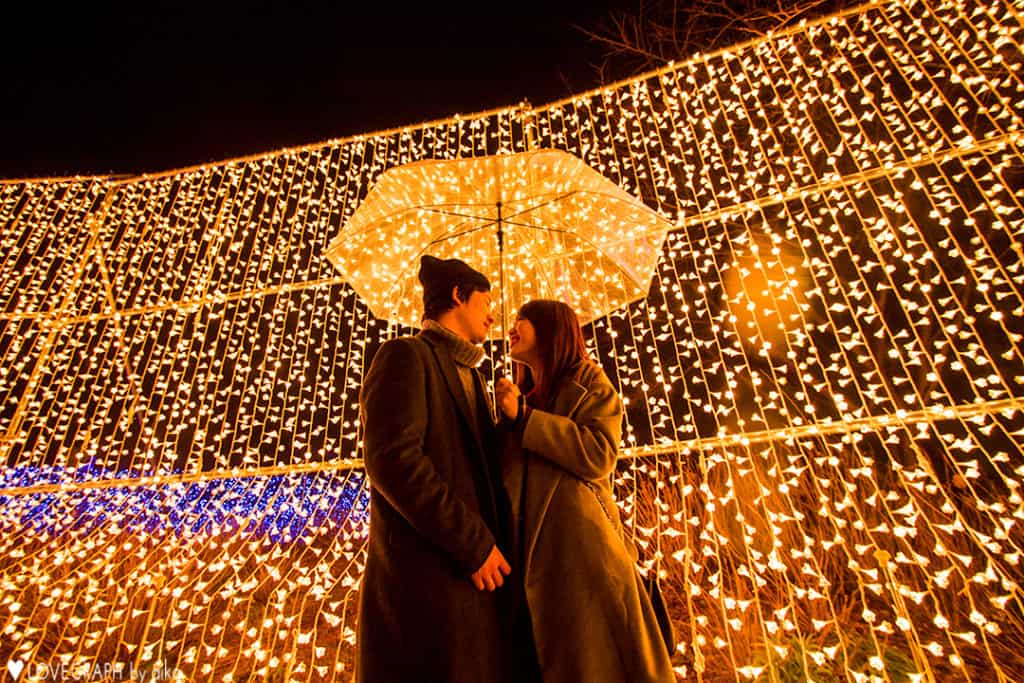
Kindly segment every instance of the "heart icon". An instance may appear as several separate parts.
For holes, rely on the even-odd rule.
[[[23,661],[19,661],[9,660],[7,667],[13,679],[13,680],[17,681],[24,668],[25,664]]]

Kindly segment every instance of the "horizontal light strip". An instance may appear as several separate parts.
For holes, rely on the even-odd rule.
[[[923,410],[833,422],[818,422],[807,425],[760,431],[729,434],[718,437],[680,441],[667,444],[623,449],[618,459],[627,460],[670,454],[684,454],[695,451],[799,438],[805,438],[883,428],[956,419],[964,420],[974,417],[1024,410],[1024,397],[954,406],[933,406]],[[343,471],[363,468],[363,461],[360,457],[313,463],[242,469],[235,469],[171,475],[157,475],[126,479],[109,479],[61,484],[48,484],[0,489],[0,496],[9,496],[67,492],[94,489],[128,488],[221,480],[321,472]]]

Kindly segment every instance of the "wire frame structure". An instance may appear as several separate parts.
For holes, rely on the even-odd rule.
[[[519,106],[143,177],[4,180],[0,188],[0,658],[24,677],[103,675],[190,680],[346,680],[350,677],[368,510],[356,402],[363,373],[381,341],[411,330],[376,318],[322,255],[382,171],[417,160],[469,158],[545,147],[569,151],[672,222],[647,298],[588,323],[588,342],[627,404],[627,423],[616,480],[618,501],[648,571],[658,571],[680,636],[676,671],[690,681],[1012,681],[1024,670],[1022,583],[1024,444],[1024,91],[1022,6],[1013,0],[898,0],[871,4],[542,107]]]

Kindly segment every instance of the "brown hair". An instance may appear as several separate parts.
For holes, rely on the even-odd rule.
[[[529,366],[521,363],[516,363],[516,382],[523,394],[529,395],[531,405],[542,408],[547,406],[559,384],[585,362],[591,362],[588,356],[582,331],[577,316],[571,307],[560,301],[537,299],[528,302],[519,309],[518,318],[527,320],[533,325],[536,336],[537,352],[542,374],[540,386],[536,385]]]

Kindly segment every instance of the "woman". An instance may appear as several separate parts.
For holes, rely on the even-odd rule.
[[[503,476],[512,511],[513,567],[520,570],[527,612],[516,629],[527,643],[532,632],[540,678],[546,682],[624,683],[667,682],[675,680],[653,609],[636,570],[636,548],[625,538],[610,484],[621,434],[622,408],[618,395],[599,366],[588,359],[578,319],[570,307],[558,301],[533,300],[522,307],[510,335],[511,356],[517,363],[516,385],[503,378],[495,388],[504,427]]]

